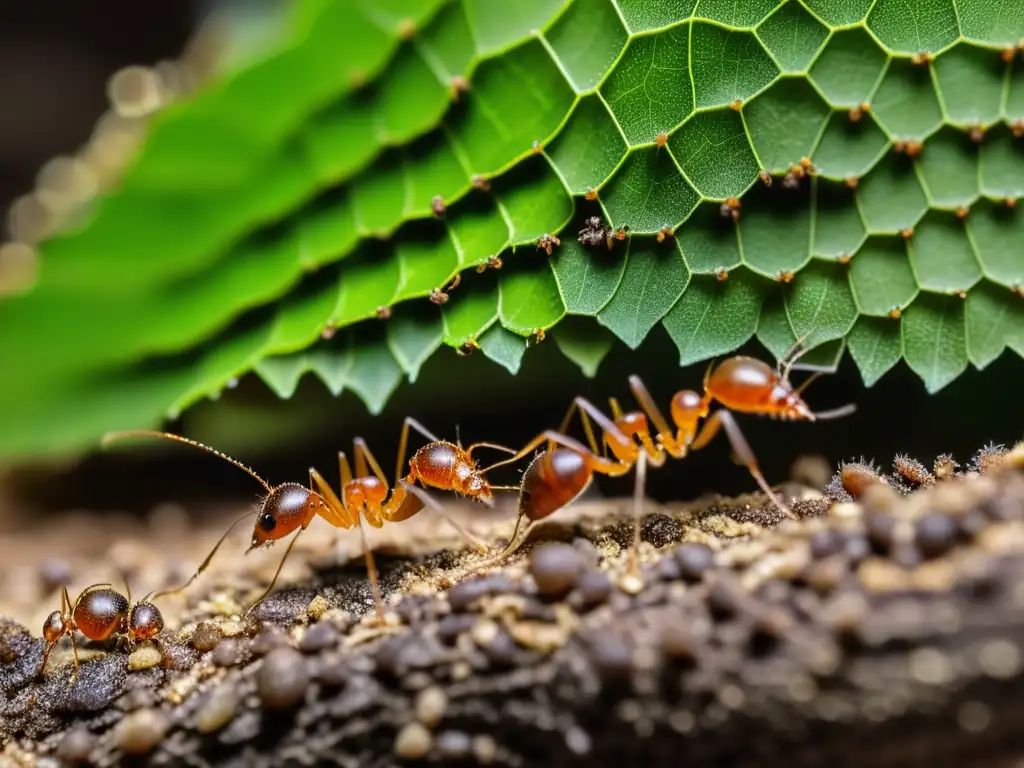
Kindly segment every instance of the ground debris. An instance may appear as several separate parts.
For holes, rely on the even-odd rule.
[[[890,477],[865,462],[851,494],[839,473],[827,491],[790,500],[800,520],[786,519],[759,495],[648,509],[641,534],[642,591],[633,596],[619,588],[630,537],[632,500],[576,504],[535,529],[530,542],[499,569],[469,573],[484,557],[425,540],[404,551],[382,551],[379,564],[390,620],[378,627],[357,557],[305,555],[304,572],[276,591],[252,618],[222,615],[213,608],[226,590],[242,606],[255,581],[201,580],[157,643],[164,655],[161,666],[137,671],[115,645],[86,644],[79,680],[72,686],[68,653],[56,652],[44,678],[36,678],[43,647],[37,633],[0,617],[0,762],[74,758],[112,767],[130,753],[134,764],[235,766],[336,765],[383,766],[460,761],[501,766],[536,764],[645,765],[992,765],[1024,751],[1016,713],[1024,703],[1024,475],[1017,448],[986,460],[982,471],[939,472],[904,457]],[[508,538],[509,525],[501,521],[485,535],[495,547]]]

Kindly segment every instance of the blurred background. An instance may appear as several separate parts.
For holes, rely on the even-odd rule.
[[[253,465],[270,481],[305,480],[311,464],[336,481],[336,456],[358,434],[369,440],[384,468],[392,467],[403,417],[413,415],[443,437],[494,441],[517,447],[544,428],[557,426],[573,396],[581,393],[603,407],[610,394],[630,403],[626,377],[638,372],[664,406],[676,389],[700,386],[704,365],[680,370],[677,351],[661,327],[634,353],[618,343],[593,379],[587,379],[549,341],[529,348],[516,378],[479,354],[461,357],[446,347],[429,360],[414,387],[404,381],[382,415],[373,417],[351,392],[332,398],[319,381],[307,375],[293,398],[282,402],[251,374],[216,401],[202,402],[166,428],[209,442]],[[85,4],[38,0],[0,5],[0,202],[6,210],[31,188],[40,169],[54,156],[75,152],[88,138],[110,104],[107,85],[116,71],[133,64],[150,65],[182,55],[202,20],[216,14],[236,21],[269,19],[276,2],[186,2],[151,4],[113,0]],[[865,389],[848,354],[835,375],[824,377],[807,392],[812,408],[825,409],[855,401],[860,409],[854,417],[830,423],[794,424],[742,417],[741,423],[771,483],[784,481],[796,457],[819,453],[831,463],[864,455],[888,463],[897,451],[929,461],[938,453],[951,452],[964,464],[985,442],[1011,443],[1024,437],[1023,360],[1008,351],[982,373],[972,369],[933,397],[927,395],[921,382],[902,362],[871,389]],[[116,454],[93,454],[73,464],[7,468],[2,481],[6,513],[0,515],[0,532],[25,530],[35,511],[88,510],[144,514],[161,502],[246,502],[258,489],[247,476],[204,454],[170,444],[145,451],[142,445]],[[650,474],[650,493],[657,498],[692,498],[706,492],[737,493],[755,487],[746,471],[732,463],[723,439],[699,454]],[[600,483],[603,493],[628,493],[630,479]],[[754,340],[742,351],[768,359],[766,350]]]

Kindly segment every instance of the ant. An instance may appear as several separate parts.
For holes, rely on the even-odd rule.
[[[706,446],[723,427],[735,453],[773,504],[787,516],[796,517],[770,488],[760,470],[755,456],[731,412],[758,414],[788,420],[817,421],[843,417],[855,411],[852,404],[828,411],[814,413],[802,398],[803,392],[822,372],[815,373],[795,389],[788,378],[792,367],[799,358],[800,341],[779,360],[776,369],[761,361],[744,355],[728,358],[716,367],[712,361],[703,378],[703,397],[693,390],[678,391],[671,400],[670,413],[676,428],[672,429],[638,375],[629,376],[630,389],[642,410],[624,413],[615,398],[610,398],[612,420],[584,397],[575,397],[558,431],[546,430],[510,458],[493,465],[491,469],[515,461],[544,445],[522,476],[517,520],[509,543],[501,554],[478,565],[476,569],[496,564],[520,547],[532,525],[569,504],[587,489],[595,473],[619,477],[637,467],[634,503],[634,541],[629,556],[628,572],[635,585],[638,581],[637,553],[639,546],[640,522],[647,463],[660,468],[669,457],[680,459]],[[580,415],[590,449],[565,433],[576,410]],[[591,420],[602,430],[602,449],[598,448]],[[711,402],[718,401],[723,407],[710,414]],[[520,535],[520,525],[525,516],[529,522]]]
[[[116,634],[131,644],[155,638],[163,629],[164,623],[161,611],[147,597],[132,606],[130,586],[127,598],[111,588],[109,583],[91,585],[81,592],[73,604],[66,587],[62,587],[61,610],[52,612],[44,622],[42,634],[48,644],[37,675],[42,675],[52,650],[63,636],[70,634],[74,656],[74,669],[72,681],[77,680],[79,664],[75,632],[78,631],[91,640],[104,641]]]
[[[248,610],[252,610],[270,594],[299,535],[319,516],[336,528],[344,529],[359,528],[378,621],[384,621],[383,604],[373,555],[366,541],[363,519],[375,528],[407,520],[429,505],[480,551],[487,552],[487,546],[446,514],[440,504],[423,489],[431,487],[456,493],[493,507],[493,490],[516,490],[515,486],[493,486],[484,478],[490,467],[480,470],[472,456],[478,448],[489,448],[513,454],[514,450],[494,443],[478,442],[467,447],[439,439],[415,419],[406,418],[401,432],[394,484],[390,487],[381,468],[362,437],[353,439],[355,475],[345,453],[339,452],[341,483],[340,498],[314,467],[309,468],[310,488],[297,483],[283,483],[273,487],[249,467],[214,448],[175,434],[149,430],[135,430],[110,433],[103,438],[103,445],[127,437],[147,436],[181,442],[212,454],[243,470],[259,482],[267,492],[259,508],[236,520],[222,536],[190,579],[181,587],[157,593],[156,597],[179,593],[188,588],[207,567],[234,527],[253,514],[257,516],[248,552],[267,547],[295,532],[269,586]],[[402,468],[407,453],[409,429],[413,429],[431,442],[417,450],[409,460],[409,471],[403,479]],[[416,487],[417,480],[424,488]]]

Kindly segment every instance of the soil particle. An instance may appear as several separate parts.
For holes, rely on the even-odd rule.
[[[141,709],[125,716],[117,725],[114,730],[114,741],[118,749],[129,755],[144,755],[152,751],[163,739],[170,727],[170,721],[166,714],[156,709]]]
[[[290,648],[278,648],[271,651],[265,656],[256,676],[257,693],[264,707],[268,709],[285,709],[293,707],[302,701],[310,684],[310,676],[306,665],[306,661],[300,653]]]
[[[560,597],[570,591],[576,584],[579,577],[585,566],[584,558],[573,544],[550,543],[537,546],[531,553],[529,571],[537,585],[540,594],[551,597]]]
[[[204,621],[197,626],[192,636],[191,643],[193,648],[201,653],[203,653],[214,650],[220,642],[223,636],[223,632],[218,625],[211,621]]]

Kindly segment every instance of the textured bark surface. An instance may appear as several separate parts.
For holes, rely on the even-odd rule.
[[[470,577],[466,571],[482,556],[459,549],[459,539],[424,514],[375,539],[390,616],[385,626],[373,626],[370,594],[355,546],[329,548],[330,532],[300,544],[280,587],[248,618],[240,608],[257,595],[277,561],[241,557],[237,540],[185,597],[162,600],[168,627],[157,643],[126,652],[111,644],[84,650],[80,678],[71,685],[70,647],[55,650],[45,676],[35,679],[43,649],[37,626],[60,599],[40,586],[28,606],[7,600],[0,609],[31,625],[0,618],[0,759],[12,764],[291,765],[390,766],[429,762],[505,765],[1012,765],[1024,752],[1019,713],[1024,699],[1024,477],[1017,460],[991,461],[977,472],[916,486],[911,472],[898,472],[851,502],[840,483],[792,502],[801,521],[787,521],[758,496],[644,510],[641,591],[634,595],[623,575],[632,502],[579,502],[535,530],[529,545],[498,570]],[[175,581],[203,557],[209,535],[170,535],[156,524],[106,559],[129,569],[137,592]],[[509,535],[510,522],[477,520],[476,532],[496,546]],[[104,579],[98,571],[76,574],[75,587]],[[35,581],[56,580],[44,567]]]

